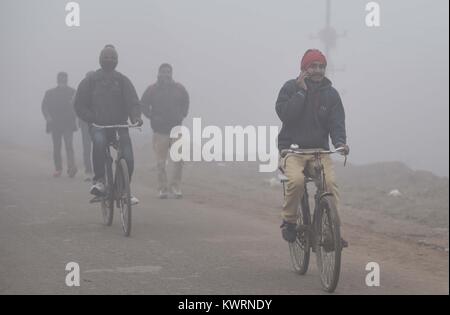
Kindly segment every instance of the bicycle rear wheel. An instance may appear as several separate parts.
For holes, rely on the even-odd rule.
[[[310,216],[309,203],[307,196],[305,191],[304,199],[303,197],[298,209],[297,232],[297,237],[295,242],[289,243],[289,247],[291,260],[294,271],[300,275],[304,275],[307,271],[309,266],[310,256],[310,237],[309,228],[311,220]]]
[[[340,221],[337,210],[331,196],[326,196],[321,198],[317,214],[316,231],[316,249],[317,263],[320,275],[321,282],[323,289],[327,292],[334,292],[337,286],[339,280],[341,264],[341,254],[342,248],[340,232]]]
[[[103,221],[106,226],[111,226],[113,221],[114,205],[114,191],[112,167],[110,162],[108,162],[106,168],[106,195],[102,198],[101,202],[101,206]]]
[[[130,182],[128,169],[126,161],[122,157],[119,161],[116,173],[116,177],[117,197],[118,205],[120,209],[122,226],[123,230],[125,236],[129,236],[131,232],[132,213],[131,198]]]

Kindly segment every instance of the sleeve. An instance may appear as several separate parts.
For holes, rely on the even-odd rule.
[[[301,89],[297,91],[295,88],[294,89],[288,81],[282,88],[279,93],[276,103],[276,111],[278,116],[283,123],[289,123],[296,120],[300,117],[305,106],[306,93],[307,92]]]
[[[46,92],[42,101],[41,107],[42,113],[46,121],[49,122],[51,121],[51,117],[49,111],[49,91],[46,91]]]
[[[141,118],[141,105],[136,91],[135,88],[132,83],[128,78],[124,76],[123,85],[124,98],[126,103],[127,108],[129,117],[131,121],[132,121],[137,118]]]
[[[330,135],[334,148],[339,144],[346,144],[346,136],[345,117],[345,113],[343,105],[340,96],[336,91],[337,94],[336,101],[330,112]]]
[[[149,119],[150,119],[151,105],[152,107],[151,87],[148,87],[144,93],[143,94],[141,100],[141,109],[143,114]]]
[[[182,92],[182,99],[181,103],[182,117],[184,118],[188,115],[190,99],[189,100],[189,95],[185,87],[181,86]]]
[[[70,106],[71,112],[71,116],[72,116],[74,120],[78,120],[77,117],[77,115],[74,108],[74,103],[75,99],[76,91],[75,89],[71,89],[70,104],[72,105]],[[79,125],[77,124],[76,124],[77,126]]]
[[[79,118],[87,123],[95,123],[95,115],[91,108],[91,104],[90,89],[89,85],[90,85],[88,78],[86,78],[81,81],[75,94],[74,104],[74,108],[75,112]]]

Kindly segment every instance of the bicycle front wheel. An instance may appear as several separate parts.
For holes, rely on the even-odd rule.
[[[309,266],[310,254],[310,234],[309,229],[311,220],[308,199],[305,195],[302,199],[301,206],[300,204],[298,209],[297,232],[297,237],[295,242],[289,242],[289,247],[291,260],[294,271],[300,275],[304,275],[307,271]]]
[[[111,165],[109,162],[106,167],[106,195],[102,197],[101,204],[102,215],[104,224],[107,226],[111,226],[113,221],[114,205],[114,189],[113,182],[114,184]]]
[[[126,161],[123,158],[119,160],[116,175],[117,199],[118,205],[120,209],[122,226],[124,235],[128,237],[130,235],[131,231],[132,213],[131,198],[130,181],[128,169]]]
[[[339,280],[341,264],[341,254],[342,248],[340,232],[340,222],[337,210],[331,196],[325,196],[320,201],[317,215],[316,230],[316,249],[317,263],[320,275],[321,282],[323,289],[327,292],[334,292],[337,286]]]

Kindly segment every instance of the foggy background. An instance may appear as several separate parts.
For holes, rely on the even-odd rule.
[[[22,1],[2,0],[0,6],[0,140],[38,148],[51,150],[51,137],[45,134],[45,123],[41,113],[41,102],[46,90],[55,86],[57,71],[68,71],[69,85],[76,88],[87,71],[97,69],[99,52],[106,43],[115,45],[119,54],[118,70],[128,76],[134,84],[140,97],[147,86],[155,81],[158,67],[164,61],[174,66],[174,79],[187,87],[191,100],[187,125],[195,117],[202,117],[203,125],[281,125],[274,109],[277,95],[284,82],[299,75],[300,59],[307,48],[323,48],[322,42],[313,38],[325,26],[325,1],[196,0],[182,1],[77,1],[80,5],[81,27],[67,27],[65,23],[67,1]],[[327,58],[337,67],[346,70],[332,74],[331,80],[341,94],[346,112],[348,142],[351,148],[350,162],[360,164],[381,161],[401,161],[416,169],[429,170],[441,176],[448,176],[449,143],[448,0],[417,0],[377,1],[381,7],[381,28],[370,28],[365,25],[365,1],[332,1],[331,25],[340,33],[347,32]],[[145,119],[145,132],[132,134],[138,145],[150,141],[149,121]],[[77,144],[81,142],[79,131],[75,140]],[[77,159],[82,157],[78,150]]]

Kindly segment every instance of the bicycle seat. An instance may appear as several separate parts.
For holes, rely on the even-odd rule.
[[[280,165],[278,166],[278,170],[279,172],[278,177],[280,180],[280,182],[286,182],[288,179],[286,175],[285,174],[283,167]],[[303,173],[305,177],[305,182],[310,182],[314,181],[315,176],[309,172],[307,168],[306,167],[303,171]]]
[[[288,180],[288,178],[284,173],[281,167],[280,166],[279,171],[280,171],[277,176],[280,182],[283,183],[287,182]],[[305,183],[311,182],[315,182],[315,180],[313,176],[305,175],[308,174],[308,173],[304,171],[305,177]]]

